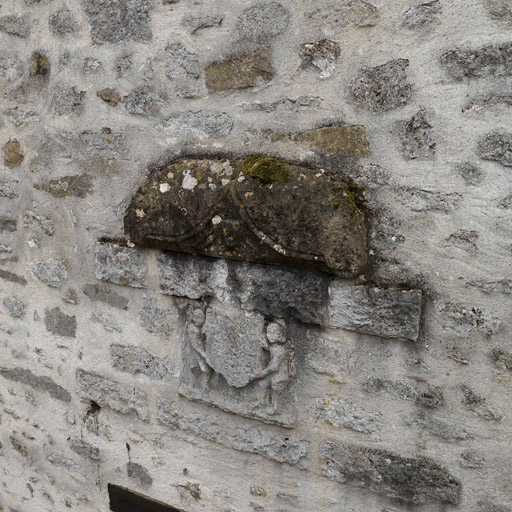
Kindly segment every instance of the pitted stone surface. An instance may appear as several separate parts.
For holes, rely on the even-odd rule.
[[[331,326],[378,336],[403,339],[414,341],[418,338],[421,309],[422,294],[421,290],[383,289],[369,287],[360,285],[356,286],[339,282],[333,282],[330,287],[329,322]]]
[[[105,281],[115,284],[129,286],[136,288],[142,288],[145,286],[147,270],[143,255],[136,249],[119,245],[115,243],[102,243],[100,242],[96,244],[95,258],[96,278]]]
[[[407,70],[410,62],[406,59],[397,59],[373,68],[366,68],[360,71],[351,85],[351,95],[354,102],[364,108],[374,112],[383,112],[395,109],[408,104],[412,96],[413,89],[407,75]]]
[[[154,380],[165,380],[169,378],[173,370],[173,363],[170,358],[162,359],[155,356],[141,347],[113,344],[110,349],[111,355],[111,361],[112,365],[116,370],[133,374],[142,374]]]
[[[323,170],[315,170],[286,163],[272,157],[253,156],[240,160],[206,160],[184,159],[174,162],[154,173],[134,196],[125,216],[125,233],[135,245],[213,256],[318,269],[347,277],[353,277],[361,273],[366,262],[366,232],[363,215],[357,206],[349,186]],[[297,211],[297,200],[302,205]]]
[[[409,458],[387,451],[355,445],[337,443],[326,441],[320,445],[320,457],[322,461],[322,469],[325,475],[340,482],[370,489],[375,492],[417,504],[433,501],[457,505],[460,501],[461,491],[461,482],[441,466],[427,458]]]
[[[134,413],[143,421],[149,421],[149,415],[147,397],[145,393],[139,391],[133,387],[110,380],[94,373],[78,370],[76,374],[77,386],[77,392],[82,399],[92,401],[101,406],[108,407],[121,414],[130,414]]]

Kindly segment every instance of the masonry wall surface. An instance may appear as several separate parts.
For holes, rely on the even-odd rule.
[[[0,12],[0,511],[109,511],[108,484],[124,487],[187,512],[339,511],[362,512],[448,511],[505,512],[512,511],[512,316],[512,82],[512,2],[508,0],[281,0],[275,3],[222,0],[2,0]],[[365,222],[366,245],[352,271],[334,275],[312,269],[185,254],[138,246],[127,237],[124,215],[138,189],[173,162],[185,157],[228,183],[236,162],[255,154],[292,163],[307,174],[328,172],[344,183],[343,196]],[[183,180],[184,194],[197,185],[198,178],[187,166]],[[295,243],[306,245],[307,230],[299,228]],[[303,206],[300,195],[290,217]],[[259,177],[269,191],[273,180]],[[133,219],[147,215],[138,207]],[[170,185],[161,183],[162,198]]]

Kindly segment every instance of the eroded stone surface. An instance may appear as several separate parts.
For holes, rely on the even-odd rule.
[[[205,111],[199,111],[197,112],[189,111],[172,114],[164,120],[163,129],[171,135],[179,139],[193,138],[204,139],[224,137],[230,133],[233,127],[233,119],[227,114],[223,112]]]
[[[136,388],[113,381],[96,374],[82,370],[78,370],[76,374],[77,386],[77,392],[82,399],[94,401],[97,405],[108,407],[121,414],[130,414],[135,413],[142,421],[149,421],[148,401],[146,394],[137,390]]]
[[[31,263],[30,268],[34,275],[48,286],[58,288],[68,279],[68,275],[66,267],[62,261],[54,258],[50,258],[43,260],[36,260]]]
[[[293,426],[295,419],[295,373],[292,344],[288,342],[286,335],[286,324],[266,321],[262,315],[214,303],[204,311],[191,308],[188,313],[190,319],[186,331],[182,353],[183,367],[180,376],[180,394],[190,399],[202,401],[241,415],[287,426]],[[269,329],[280,333],[277,337],[270,335]]]
[[[467,78],[504,77],[512,75],[512,43],[508,42],[506,43],[489,45],[474,49],[454,49],[442,55],[441,62],[447,73],[453,80],[459,81]]]
[[[212,63],[206,67],[205,72],[206,86],[210,92],[216,92],[237,89],[243,89],[253,87],[270,81],[273,76],[272,59],[271,52],[268,48],[254,52],[234,55],[221,61]]]
[[[96,244],[95,258],[96,278],[105,281],[120,285],[130,286],[136,288],[142,288],[145,286],[147,270],[146,264],[143,255],[136,249],[112,243],[102,243],[100,242]]]
[[[181,159],[152,174],[132,199],[125,215],[125,233],[135,245],[220,257],[267,263],[282,264],[317,269],[351,278],[361,273],[366,262],[366,231],[363,216],[348,185],[326,171],[292,165],[272,157],[251,156],[241,160],[205,160]]]
[[[366,138],[366,127],[358,125],[343,125],[339,126],[325,126],[301,132],[286,134],[273,134],[271,139],[275,141],[284,140],[290,140],[304,146],[328,155],[335,154],[358,157],[371,155],[368,142]]]
[[[436,139],[433,126],[430,123],[426,112],[422,109],[415,114],[412,118],[399,124],[399,129],[402,145],[402,150],[405,157],[409,159],[430,159],[435,156],[436,146]]]
[[[91,35],[93,42],[98,44],[109,43],[117,43],[130,40],[140,42],[148,41],[152,39],[150,12],[153,6],[152,2],[148,0],[82,0],[91,28]]]
[[[333,282],[330,287],[329,322],[331,326],[378,336],[405,339],[413,341],[418,338],[421,309],[422,292],[418,290],[383,289]]]
[[[318,8],[306,14],[307,18],[316,22],[328,23],[337,27],[351,26],[351,25],[364,27],[365,26],[374,26],[378,21],[380,16],[377,8],[370,3],[364,0],[342,0],[326,6]]]
[[[391,60],[385,64],[375,67],[362,69],[351,85],[351,95],[354,102],[366,109],[376,112],[382,112],[392,110],[408,104],[412,94],[412,85],[409,81],[407,75],[407,69],[410,62],[406,59]]]
[[[443,467],[430,459],[423,457],[412,458],[399,455],[388,451],[343,443],[337,443],[326,441],[320,445],[320,457],[322,461],[322,469],[325,475],[339,482],[366,488],[378,493],[417,504],[433,501],[439,501],[443,503],[458,504],[461,496],[461,483]]]
[[[484,0],[484,4],[490,17],[495,20],[508,26],[512,26],[512,4],[511,0]]]
[[[507,167],[512,167],[512,133],[508,133],[492,132],[481,139],[478,145],[477,151],[480,157],[486,160],[495,161]]]
[[[134,374],[143,374],[154,380],[165,380],[172,374],[173,364],[171,358],[162,359],[155,356],[141,347],[113,344],[111,347],[111,363],[114,368],[120,371]]]
[[[244,10],[238,19],[237,24],[237,30],[239,38],[260,43],[268,44],[269,41],[284,32],[288,27],[290,15],[287,9],[277,2],[261,2]]]
[[[430,26],[441,18],[442,12],[442,7],[439,0],[431,0],[427,1],[423,0],[414,0],[409,10],[404,15],[404,25],[411,29],[419,29]]]
[[[108,289],[97,284],[88,284],[83,286],[83,293],[93,301],[97,301],[102,302],[116,308],[121,309],[127,309],[129,301],[129,299],[114,292]]]
[[[0,32],[3,32],[9,35],[16,36],[22,38],[26,38],[30,35],[31,25],[29,16],[25,15],[20,16],[14,15],[8,15],[0,17]]]
[[[61,178],[49,180],[40,184],[34,184],[34,188],[50,193],[53,196],[57,198],[68,197],[73,197],[84,198],[92,193],[93,187],[93,177],[84,173],[83,175],[79,175],[65,176]]]
[[[319,78],[324,79],[328,78],[333,75],[335,68],[335,63],[338,59],[340,55],[340,47],[338,42],[325,39],[311,43],[304,43],[301,47],[300,54],[302,61],[302,66],[307,68],[312,67],[316,68],[319,72]]]

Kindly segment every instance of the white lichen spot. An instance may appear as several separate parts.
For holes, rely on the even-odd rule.
[[[246,198],[248,198],[252,196],[253,194],[253,192],[246,192],[245,195]]]
[[[245,177],[244,175],[240,175],[238,178],[238,182],[242,182],[245,181]]]
[[[286,255],[286,250],[279,244],[275,244],[273,247],[273,249],[281,254]]]
[[[191,170],[185,170],[182,184],[182,188],[189,190],[193,190],[197,184],[199,182],[198,181],[195,177],[191,176]]]
[[[213,183],[211,183],[210,182],[209,187],[211,190],[215,190],[217,187],[217,185]]]
[[[221,181],[222,186],[225,186],[230,183],[230,180],[225,178]]]
[[[164,193],[170,190],[170,185],[167,183],[160,183],[159,188],[160,192],[163,193]]]
[[[137,217],[143,218],[145,215],[145,214],[144,210],[140,209],[136,209],[136,213]]]
[[[174,173],[172,172],[168,172],[167,176],[169,179],[173,179],[174,177]]]
[[[217,225],[221,223],[222,222],[222,218],[218,215],[217,215],[212,218],[212,223],[215,225]]]

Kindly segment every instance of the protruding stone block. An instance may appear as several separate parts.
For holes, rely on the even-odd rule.
[[[339,282],[333,282],[330,287],[329,324],[333,327],[345,329],[371,335],[415,341],[419,333],[422,294],[421,290],[387,289],[374,288],[361,285],[355,285]]]
[[[320,457],[322,461],[322,470],[325,475],[339,482],[370,489],[375,492],[416,504],[421,504],[432,501],[438,501],[455,505],[459,503],[461,492],[461,483],[444,468],[429,458],[421,457],[416,458],[404,457],[388,451],[343,443],[337,443],[326,441],[320,445]]]
[[[345,277],[355,277],[361,273],[366,263],[366,232],[364,216],[349,185],[325,170],[290,164],[273,157],[252,155],[243,159],[180,159],[153,173],[134,195],[125,215],[125,233],[136,246],[256,262],[287,265],[320,270]]]

